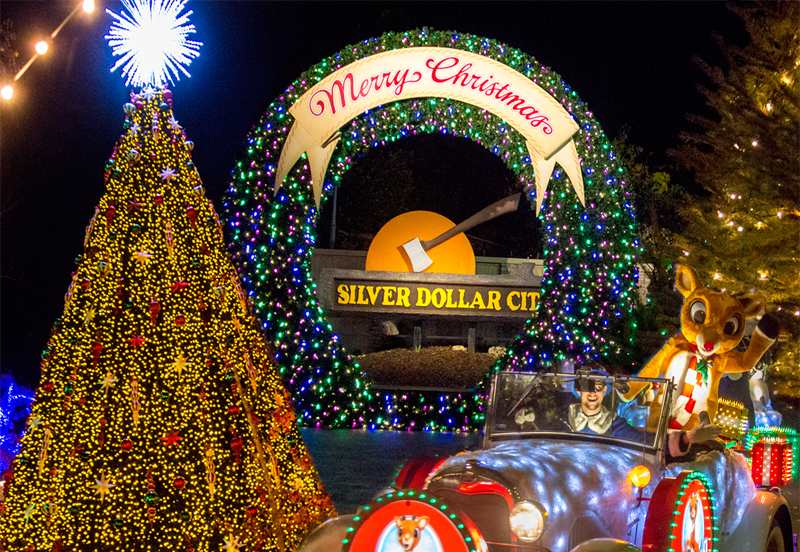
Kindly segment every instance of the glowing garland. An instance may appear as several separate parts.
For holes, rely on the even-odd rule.
[[[547,365],[563,360],[597,360],[612,365],[626,365],[625,349],[632,341],[635,328],[628,321],[637,277],[634,263],[639,247],[630,196],[621,177],[625,169],[617,162],[607,139],[587,107],[561,78],[528,55],[492,40],[453,32],[423,31],[387,34],[347,47],[305,72],[270,107],[249,135],[243,157],[237,160],[224,202],[236,264],[272,343],[285,381],[293,391],[300,423],[313,427],[362,427],[391,429],[476,430],[484,423],[481,389],[472,396],[413,392],[372,394],[360,369],[343,348],[320,307],[308,269],[314,244],[316,211],[308,166],[302,159],[289,174],[275,197],[272,193],[277,162],[293,120],[287,109],[308,89],[334,71],[354,61],[382,51],[415,46],[440,46],[475,52],[504,63],[539,84],[576,118],[581,130],[574,136],[584,173],[587,207],[582,208],[560,170],[554,173],[541,215],[546,233],[543,291],[537,318],[529,322],[509,352],[494,367],[520,368]],[[432,98],[397,102],[368,111],[343,127],[327,175],[323,193],[330,192],[359,156],[369,149],[421,133],[437,133],[473,140],[500,157],[519,177],[520,186],[532,196],[534,179],[523,137],[491,113],[456,101]]]

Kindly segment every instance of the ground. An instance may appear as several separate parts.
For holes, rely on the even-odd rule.
[[[472,353],[454,350],[450,347],[427,347],[417,351],[406,349],[393,349],[354,357],[373,383],[380,385],[397,385],[413,387],[431,387],[474,388],[488,372],[497,358],[487,353]]]

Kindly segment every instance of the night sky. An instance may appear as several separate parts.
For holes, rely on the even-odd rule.
[[[688,113],[707,114],[697,83],[710,84],[691,58],[694,54],[715,65],[724,63],[712,33],[718,32],[730,43],[745,44],[747,37],[742,22],[720,2],[409,2],[395,3],[361,2],[292,3],[244,1],[189,1],[197,31],[191,38],[205,43],[189,68],[190,76],[173,85],[175,116],[196,145],[192,156],[210,197],[222,215],[221,197],[245,137],[264,111],[305,69],[348,45],[390,31],[400,32],[424,26],[493,38],[527,53],[556,72],[586,101],[609,138],[629,127],[629,141],[644,148],[654,169],[670,163],[665,150],[677,146],[679,131],[692,129],[683,117]],[[104,190],[103,169],[121,131],[130,90],[118,72],[108,72],[115,60],[104,38],[112,19],[102,9],[122,10],[121,3],[98,0],[94,14],[80,13],[62,29],[47,55],[39,58],[16,85],[12,101],[0,101],[0,360],[3,372],[11,372],[23,385],[38,385],[40,357],[54,320],[63,313],[63,298],[82,247],[84,231]],[[1,1],[0,18],[12,20],[21,64],[31,56],[35,41],[52,33],[79,1]]]

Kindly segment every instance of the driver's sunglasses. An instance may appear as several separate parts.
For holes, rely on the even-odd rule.
[[[579,388],[581,392],[602,392],[606,385],[604,381],[600,380],[589,380],[583,379],[579,381]]]

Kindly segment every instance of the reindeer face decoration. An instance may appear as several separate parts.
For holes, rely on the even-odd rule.
[[[700,501],[697,494],[693,493],[689,498],[689,516],[692,524],[689,527],[689,535],[684,544],[684,552],[701,552],[701,547],[697,540],[697,532],[698,504]],[[701,536],[702,534],[702,526],[701,528]]]
[[[428,524],[429,520],[429,516],[422,516],[406,515],[395,517],[395,521],[398,532],[398,541],[405,551],[409,551],[414,550],[418,544],[422,531]]]

